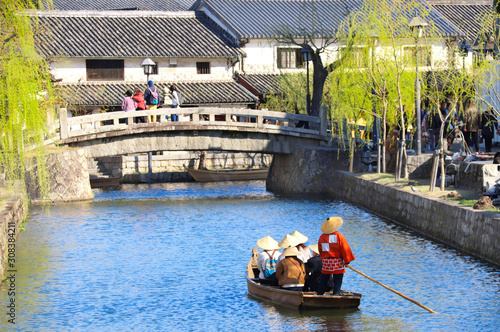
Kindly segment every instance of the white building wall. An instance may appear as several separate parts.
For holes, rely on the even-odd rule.
[[[233,74],[232,69],[227,59],[176,59],[176,65],[171,64],[171,59],[150,58],[153,62],[158,62],[159,70],[159,75],[150,75],[150,79],[157,81],[172,82],[190,80],[188,81],[222,80],[231,79]],[[55,60],[51,64],[51,71],[55,79],[62,79],[62,83],[93,82],[87,81],[86,66],[86,59],[82,58],[68,58]],[[141,64],[144,58],[132,58],[130,59],[124,59],[124,82],[138,82],[146,80]],[[196,61],[205,62],[210,62],[210,74],[197,74],[196,65]]]
[[[244,60],[244,72],[248,74],[267,73],[274,73],[276,74],[290,72],[298,72],[304,69],[279,69],[277,65],[277,48],[297,47],[292,45],[282,45],[275,43],[267,39],[252,39],[242,47],[248,56]],[[436,40],[430,42],[432,54],[432,65],[429,67],[420,66],[422,70],[440,69],[448,65],[448,54],[449,50],[444,40]],[[339,46],[333,43],[322,55],[323,64],[331,63],[337,59]],[[413,39],[401,43],[401,54],[404,46],[415,46]],[[375,54],[380,54],[382,47],[378,46]]]

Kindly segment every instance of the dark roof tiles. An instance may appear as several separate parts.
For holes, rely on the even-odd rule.
[[[139,12],[128,13],[118,12],[65,12],[58,11],[46,13],[38,12],[42,29],[50,31],[39,35],[38,44],[41,51],[45,56],[54,57],[60,56],[69,57],[133,57],[194,58],[230,58],[244,54],[241,50],[233,45],[224,37],[218,34],[213,26],[206,20],[204,15],[197,15],[193,12],[165,13]]]
[[[481,27],[480,20],[485,15],[492,12],[492,5],[462,4],[441,4],[439,5],[432,5],[432,8],[445,17],[464,33],[470,41],[476,40]]]
[[[69,105],[84,106],[120,106],[123,100],[125,91],[129,89],[139,88],[143,92],[147,87],[145,83],[104,82],[96,83],[71,84],[65,83],[56,85],[56,88],[59,92],[61,99],[68,101]],[[234,104],[251,104],[255,103],[256,99],[250,92],[234,81],[211,81],[209,82],[180,82],[174,83],[180,92],[181,91],[183,97],[184,105]],[[154,85],[159,89],[162,99],[164,98],[164,88],[169,87],[172,83],[159,82]]]
[[[239,81],[243,84],[247,84],[251,90],[253,90],[259,95],[264,95],[272,93],[277,93],[281,92],[280,85],[280,75],[276,74],[242,74],[237,77]]]
[[[101,11],[114,10],[136,10],[159,11],[180,11],[187,10],[194,2],[194,0],[52,0],[53,8],[57,10],[97,10]]]
[[[233,28],[237,38],[265,38],[271,37],[284,26],[288,27],[295,35],[300,36],[305,31],[318,31],[324,34],[337,30],[339,26],[345,19],[348,13],[360,10],[363,0],[318,0],[314,1],[282,0],[199,0],[191,9],[199,8],[202,3],[215,15],[224,20]],[[441,35],[450,36],[455,36],[461,33],[437,12],[431,11],[428,18],[436,24]],[[422,2],[422,6],[428,6],[424,0],[416,0]]]

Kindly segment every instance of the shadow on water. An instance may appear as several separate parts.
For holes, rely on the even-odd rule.
[[[320,330],[329,331],[353,331],[352,321],[354,316],[359,315],[361,309],[357,308],[335,309],[300,310],[302,309],[292,308],[272,303],[254,296],[247,294],[247,296],[250,300],[258,302],[263,309],[270,314],[275,314],[292,321],[300,320],[304,322],[314,323],[315,327]],[[298,323],[295,327],[299,327]]]

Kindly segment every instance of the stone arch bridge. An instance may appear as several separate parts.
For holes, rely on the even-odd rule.
[[[60,117],[60,143],[73,147],[85,148],[88,157],[92,158],[159,151],[205,151],[214,150],[221,151],[258,152],[272,154],[291,154],[297,145],[319,146],[328,140],[326,116],[324,109],[319,117],[270,111],[227,108],[162,108],[155,110],[105,113],[74,117],[67,117],[67,112],[61,108]],[[171,121],[174,114],[179,117],[179,121]]]

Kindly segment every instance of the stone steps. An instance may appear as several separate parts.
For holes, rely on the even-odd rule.
[[[88,158],[88,167],[89,177],[92,178],[108,178],[112,177],[112,173],[111,175],[105,168],[102,162],[99,161],[93,158]]]

